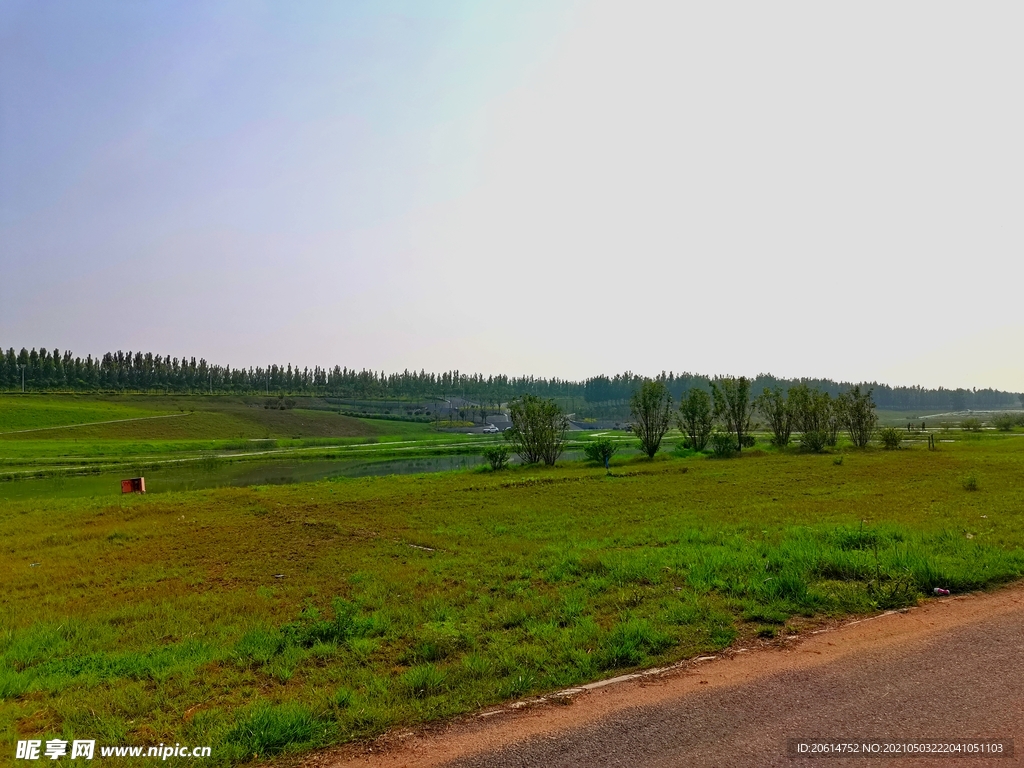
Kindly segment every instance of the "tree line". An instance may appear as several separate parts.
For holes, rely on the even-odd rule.
[[[74,356],[70,351],[14,348],[0,353],[0,391],[39,392],[135,392],[302,395],[363,399],[427,400],[457,397],[494,406],[524,394],[578,402],[581,413],[607,405],[612,410],[627,407],[634,392],[648,379],[631,372],[610,376],[600,375],[582,381],[526,376],[466,374],[456,370],[439,373],[406,370],[398,373],[335,366],[329,368],[282,365],[242,368],[212,364],[203,359],[137,352],[109,352],[101,356]],[[922,408],[953,410],[1016,407],[1021,403],[1018,394],[991,389],[978,390],[888,386],[884,384],[861,382],[861,389],[871,389],[878,408],[902,410]],[[763,373],[750,381],[753,391],[802,385],[835,398],[855,385],[824,379],[782,379]],[[662,383],[677,402],[687,393],[698,389],[710,395],[724,378],[685,373],[663,373],[652,380]]]
[[[695,387],[683,393],[677,410],[667,384],[661,380],[642,380],[630,395],[629,404],[632,422],[629,428],[638,439],[640,448],[650,459],[656,455],[667,432],[676,425],[683,436],[682,448],[700,452],[710,449],[718,457],[728,457],[756,444],[752,432],[762,426],[770,433],[770,442],[781,449],[787,447],[798,430],[801,449],[816,452],[838,445],[840,432],[845,430],[854,446],[864,449],[876,435],[878,422],[871,390],[855,385],[833,398],[830,393],[799,383],[785,391],[780,387],[764,387],[760,395],[753,395],[752,381],[744,377],[720,377],[711,382],[711,392]],[[513,450],[524,463],[554,465],[565,448],[569,420],[555,401],[524,393],[510,402],[509,411],[512,427],[503,434],[507,445],[490,447],[485,453],[494,470],[504,468]],[[618,444],[606,438],[588,443],[584,449],[588,459],[608,466]],[[880,439],[888,447],[892,447],[883,429]],[[754,419],[764,418],[764,425]]]
[[[138,352],[116,352],[97,357],[76,357],[70,351],[23,349],[18,354],[12,348],[0,354],[0,391],[21,391],[24,384],[25,392],[102,392],[248,394],[330,396],[357,399],[401,399],[412,400],[460,398],[491,404],[506,402],[517,394],[528,393],[546,396],[582,395],[582,385],[555,378],[468,375],[456,370],[439,373],[407,370],[401,373],[343,368],[301,368],[288,364],[263,367],[235,368],[211,364],[204,359],[164,356]]]
[[[751,379],[751,387],[754,392],[779,387],[786,389],[801,384],[835,398],[857,385],[863,390],[871,389],[877,408],[893,410],[912,410],[924,408],[939,410],[959,411],[973,409],[1017,407],[1023,403],[1019,394],[995,389],[949,389],[941,387],[932,389],[916,386],[893,386],[877,382],[838,382],[830,379],[812,378],[785,379],[762,373]],[[585,402],[593,404],[612,403],[628,405],[633,394],[648,378],[630,372],[611,377],[603,375],[589,378],[583,384]],[[677,403],[684,393],[700,388],[710,395],[716,381],[727,377],[713,377],[688,373],[663,372],[653,380],[663,383]]]

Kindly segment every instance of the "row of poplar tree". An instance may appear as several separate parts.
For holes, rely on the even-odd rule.
[[[525,376],[465,374],[457,370],[440,373],[408,371],[397,373],[342,367],[309,369],[288,365],[234,368],[210,363],[203,359],[137,352],[110,352],[98,357],[76,357],[69,351],[23,348],[18,353],[12,348],[0,353],[0,391],[24,391],[137,392],[299,395],[333,396],[343,398],[421,400],[458,397],[481,404],[499,404],[522,394],[576,401],[573,409],[582,412],[600,404],[628,406],[632,394],[649,378],[630,372],[610,376],[600,375],[581,381]],[[1018,407],[1021,403],[1018,394],[991,389],[974,390],[891,386],[874,382],[860,385],[871,390],[878,408],[905,410],[921,408],[957,410]],[[837,398],[854,384],[823,379],[782,379],[764,373],[751,380],[752,391],[803,384]],[[662,383],[677,402],[690,390],[699,389],[710,393],[721,378],[684,373],[663,372],[652,380]]]

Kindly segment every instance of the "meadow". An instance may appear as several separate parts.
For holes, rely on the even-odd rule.
[[[421,453],[457,452],[470,436],[437,432],[428,424],[405,421],[355,418],[343,415],[316,398],[298,399],[298,407],[283,409],[263,408],[264,398],[220,397],[64,395],[0,395],[0,481],[26,477],[64,476],[76,473],[118,469],[137,473],[185,462],[204,462],[214,457],[227,461],[258,461],[270,458],[320,459],[336,454],[340,448],[355,454],[370,452],[378,458],[409,453],[410,440],[422,448]]]
[[[961,593],[1017,579],[1023,575],[1024,441],[1016,434],[953,434],[933,452],[918,444],[896,451],[842,449],[834,454],[813,455],[760,447],[728,461],[668,450],[654,460],[616,459],[611,472],[583,463],[268,486],[120,498],[0,502],[0,576],[6,588],[0,614],[0,725],[7,743],[26,736],[97,739],[102,743],[213,745],[211,764],[226,764],[359,739],[637,668],[803,631],[820,619],[906,606],[942,587]]]

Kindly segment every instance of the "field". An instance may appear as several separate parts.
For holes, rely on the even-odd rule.
[[[66,475],[78,472],[120,469],[128,471],[152,470],[184,462],[198,462],[214,457],[232,461],[253,460],[289,456],[313,459],[340,447],[361,450],[378,443],[375,454],[382,458],[388,454],[388,443],[404,443],[413,440],[424,445],[460,443],[467,436],[436,433],[429,424],[404,421],[371,420],[348,417],[332,410],[322,401],[311,398],[298,399],[296,407],[284,409],[263,408],[264,399],[227,397],[0,395],[0,480],[29,476]]]
[[[953,435],[933,452],[921,445],[820,455],[757,448],[729,461],[668,452],[653,460],[614,460],[611,472],[581,463],[493,472],[482,470],[104,499],[0,501],[4,598],[0,614],[0,726],[8,743],[27,736],[97,739],[100,743],[213,745],[212,764],[232,764],[252,758],[348,741],[647,665],[801,631],[816,619],[908,605],[940,586],[962,593],[1019,578],[1023,575],[1024,442],[1018,434]],[[34,441],[0,441],[0,452]]]

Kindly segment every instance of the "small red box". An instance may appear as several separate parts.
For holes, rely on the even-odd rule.
[[[123,494],[128,493],[146,493],[144,476],[137,478],[125,479],[121,481],[121,490]]]

